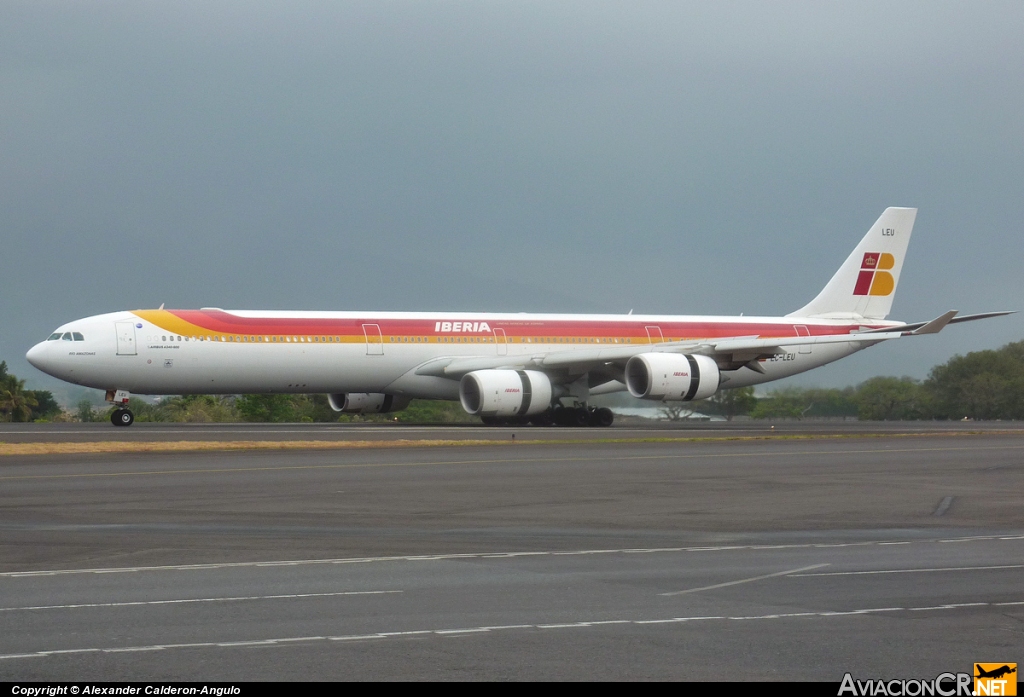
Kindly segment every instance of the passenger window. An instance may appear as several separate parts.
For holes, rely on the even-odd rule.
[[[82,333],[77,332],[73,332],[73,335],[74,341],[84,341],[84,337]]]

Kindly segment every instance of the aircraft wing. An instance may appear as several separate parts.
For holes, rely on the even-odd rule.
[[[878,329],[831,335],[774,337],[744,336],[688,341],[601,347],[571,350],[559,350],[512,356],[464,357],[444,357],[430,360],[415,370],[416,374],[459,379],[465,374],[476,370],[506,368],[558,371],[579,374],[604,366],[622,369],[629,358],[637,354],[653,352],[698,354],[714,357],[735,369],[745,366],[762,373],[758,359],[784,352],[785,347],[842,343],[858,343],[871,344],[903,337],[937,333],[948,324],[1010,314],[1009,312],[996,312],[955,318],[957,311],[952,310],[930,321]]]

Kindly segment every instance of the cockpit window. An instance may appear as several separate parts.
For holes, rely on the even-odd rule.
[[[70,332],[65,332],[61,338],[65,341],[71,341],[73,340],[72,333]]]
[[[51,341],[58,340],[61,338],[62,334],[59,332],[51,334],[48,338],[47,341]]]
[[[78,332],[72,332],[74,341],[84,341],[84,337],[82,333]]]

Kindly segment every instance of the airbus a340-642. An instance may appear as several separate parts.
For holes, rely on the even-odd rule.
[[[327,393],[333,409],[351,414],[402,410],[413,398],[460,400],[464,410],[489,422],[610,426],[612,412],[588,405],[592,396],[626,390],[636,398],[661,402],[700,400],[722,390],[765,383],[819,367],[882,341],[938,332],[948,324],[1005,314],[999,311],[960,317],[952,310],[928,322],[907,323],[887,321],[916,215],[914,208],[887,208],[821,292],[805,306],[783,317],[628,315],[226,311],[222,309],[121,311],[66,323],[27,353],[28,361],[43,372],[75,384],[106,390],[107,399],[117,406],[111,422],[127,427],[135,420],[127,405],[131,394]]]

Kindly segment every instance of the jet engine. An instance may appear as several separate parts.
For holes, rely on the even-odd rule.
[[[378,393],[341,393],[341,394],[328,394],[328,402],[333,411],[354,414],[377,413],[386,413],[405,409],[409,405],[410,398]]]
[[[552,384],[546,374],[537,371],[502,369],[472,371],[461,378],[459,390],[461,404],[468,414],[484,416],[526,416],[540,413],[550,408],[552,396]]]
[[[667,401],[687,401],[703,399],[711,396],[719,389],[721,374],[715,361],[708,356],[667,353],[645,353],[636,355],[629,359],[625,368],[625,383],[631,395],[637,398]]]

